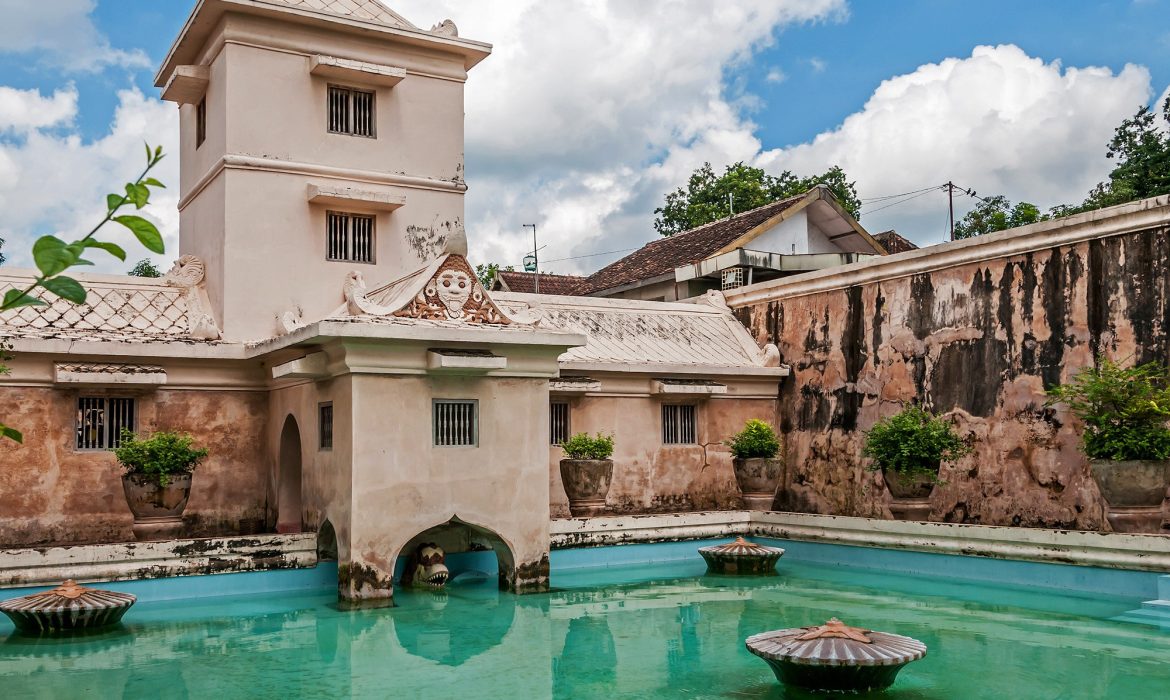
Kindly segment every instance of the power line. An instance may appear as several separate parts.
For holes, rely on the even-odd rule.
[[[627,249],[624,249],[608,251],[578,256],[573,256],[550,260],[546,260],[546,263],[556,262],[581,259],[612,254],[625,252],[629,252],[634,250],[638,250],[640,248],[631,248]]]
[[[908,192],[897,194],[880,196],[868,198],[861,198],[860,202],[873,202],[897,198],[909,195],[932,190],[940,188],[943,185],[936,185]]]
[[[902,199],[871,210],[864,211],[860,212],[865,215],[869,215],[878,211],[895,206],[896,206],[938,190],[938,187],[932,187]]]

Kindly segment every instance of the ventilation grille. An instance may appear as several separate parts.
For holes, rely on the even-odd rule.
[[[375,246],[374,217],[370,216],[336,212],[327,212],[327,259],[333,261],[341,261],[365,263],[373,263]]]
[[[684,404],[667,404],[662,406],[663,444],[693,444],[697,442],[696,435],[696,406]]]
[[[477,424],[477,402],[473,400],[435,400],[433,407],[433,437],[435,446],[476,446],[478,437]]]
[[[328,130],[333,133],[367,137],[375,137],[374,123],[375,93],[348,88],[329,86],[328,91]]]
[[[743,286],[743,267],[732,267],[722,271],[722,290],[728,290],[738,288]]]
[[[82,397],[78,399],[76,448],[82,450],[100,450],[117,448],[121,443],[121,433],[124,428],[133,432],[135,423],[135,401],[131,398]]]
[[[550,444],[555,445],[559,445],[567,441],[570,435],[569,412],[569,404],[566,402],[552,402],[550,405]]]

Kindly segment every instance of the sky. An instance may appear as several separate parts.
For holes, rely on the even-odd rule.
[[[1160,104],[1170,89],[1170,0],[1056,1],[836,0],[386,0],[388,5],[422,28],[451,17],[464,37],[491,42],[494,54],[472,70],[466,90],[466,221],[472,261],[517,265],[532,246],[527,224],[537,224],[543,271],[586,274],[655,238],[653,210],[705,160],[718,170],[737,161],[804,176],[842,166],[864,199],[861,222],[871,233],[894,229],[921,245],[942,241],[946,233],[947,199],[938,186],[950,180],[985,197],[997,194],[1047,207],[1078,201],[1112,169],[1104,148],[1116,126],[1143,105]],[[165,266],[177,248],[177,109],[159,100],[152,76],[194,4],[193,0],[0,0],[0,237],[10,265],[27,265],[30,243],[42,234],[81,235],[104,213],[104,194],[138,173],[144,140],[170,151],[157,176],[171,185],[146,210],[166,234],[169,254],[155,259]],[[146,251],[126,263],[100,261],[100,271],[122,272]],[[954,202],[960,217],[975,201],[961,195]],[[110,238],[129,244],[124,235],[111,229]]]

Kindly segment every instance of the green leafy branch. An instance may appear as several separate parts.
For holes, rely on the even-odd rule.
[[[139,211],[149,203],[152,188],[164,188],[163,183],[148,175],[164,157],[161,146],[152,149],[148,143],[145,147],[146,167],[133,182],[126,183],[123,194],[107,194],[107,213],[82,239],[68,243],[52,234],[38,238],[32,248],[33,258],[39,273],[28,287],[8,289],[0,303],[0,312],[31,306],[44,306],[48,303],[34,294],[39,287],[74,304],[84,304],[87,297],[86,290],[77,280],[62,273],[74,267],[93,265],[93,262],[82,257],[88,249],[101,249],[124,262],[126,258],[126,250],[112,242],[99,240],[95,236],[102,227],[112,221],[129,229],[144,247],[156,254],[164,253],[163,238],[155,225],[141,216],[134,214],[118,214],[124,207],[131,204]],[[22,433],[0,422],[0,437],[22,442]]]

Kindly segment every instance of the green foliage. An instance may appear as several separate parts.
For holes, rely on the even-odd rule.
[[[774,458],[779,451],[780,443],[772,427],[760,419],[752,419],[747,421],[744,428],[724,443],[730,448],[734,457],[741,459],[760,458]]]
[[[123,429],[121,445],[114,450],[115,456],[128,473],[157,476],[160,483],[165,486],[172,475],[190,473],[208,454],[207,448],[197,448],[193,446],[194,439],[189,434],[163,431],[157,432],[145,439],[140,439],[129,430]]]
[[[477,264],[475,269],[478,278],[485,289],[490,288],[499,271],[514,271],[514,267],[510,265],[502,268],[496,263],[489,263],[485,264]]]
[[[899,413],[877,422],[866,434],[862,455],[873,460],[869,469],[895,473],[905,476],[936,476],[941,463],[954,461],[970,453],[971,449],[954,430],[951,424],[917,405],[907,405]]]
[[[0,265],[3,265],[6,259],[4,253],[0,250]],[[0,249],[3,247],[5,240],[2,238],[0,238]]]
[[[1170,193],[1170,96],[1163,102],[1160,114],[1146,106],[1140,107],[1134,116],[1121,121],[1107,147],[1106,157],[1117,160],[1117,166],[1110,172],[1109,180],[1098,183],[1080,205],[1060,205],[1051,210],[1052,216],[1065,216]]]
[[[1164,364],[1155,362],[1125,368],[1101,356],[1096,367],[1086,367],[1079,371],[1069,383],[1049,389],[1049,404],[1063,403],[1083,422],[1082,449],[1089,458],[1111,460],[1170,459],[1170,429],[1166,428],[1170,415],[1170,372]]]
[[[1020,202],[1014,205],[1005,196],[997,195],[979,201],[976,207],[969,212],[959,221],[955,223],[954,238],[961,239],[1022,226],[1050,219],[1052,215],[1043,213],[1033,204],[1026,202]]]
[[[690,176],[686,189],[680,188],[666,195],[664,206],[656,209],[655,229],[663,236],[669,236],[726,217],[730,214],[728,196],[733,195],[735,212],[744,212],[778,200],[801,194],[820,184],[827,185],[843,208],[855,218],[860,218],[860,203],[855,186],[840,167],[834,166],[821,175],[800,178],[785,170],[778,176],[771,175],[761,169],[739,162],[728,166],[722,175],[716,176],[710,163],[705,163]]]
[[[43,306],[47,303],[35,293],[39,288],[75,304],[85,303],[87,295],[85,289],[77,280],[62,273],[74,267],[93,265],[92,261],[81,257],[90,249],[102,250],[121,260],[126,260],[126,252],[117,244],[96,239],[95,235],[106,223],[113,221],[128,228],[148,250],[160,254],[164,252],[163,238],[153,223],[137,215],[118,215],[120,209],[131,204],[138,210],[149,204],[150,188],[164,188],[163,184],[147,174],[165,157],[161,147],[152,148],[146,144],[146,167],[134,182],[126,183],[123,194],[110,194],[106,196],[107,211],[103,219],[82,238],[69,243],[51,235],[42,236],[33,244],[32,255],[39,274],[28,287],[9,289],[0,301],[0,312],[27,306]],[[22,433],[0,422],[0,438],[22,442]]]
[[[148,259],[141,259],[128,271],[127,275],[148,278],[158,278],[162,276],[161,270]]]
[[[600,433],[593,437],[586,433],[578,433],[561,444],[565,456],[570,459],[581,459],[602,460],[609,459],[613,452],[614,446],[614,436]]]

